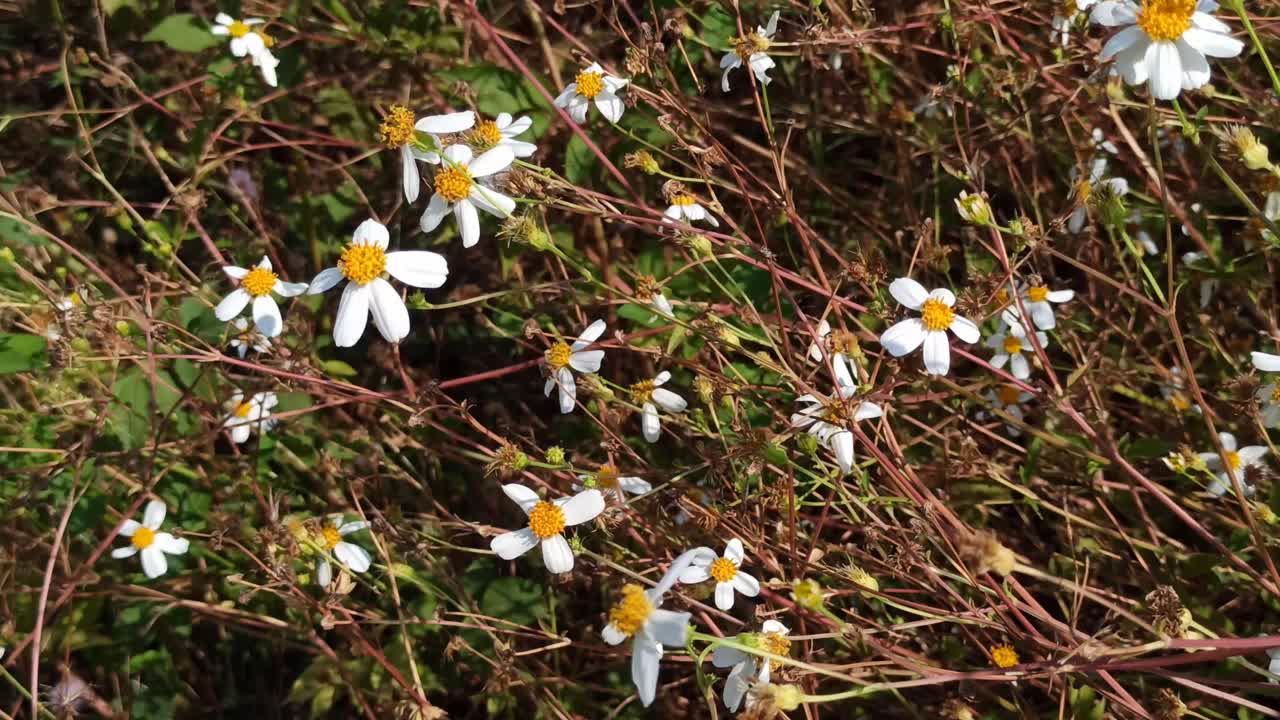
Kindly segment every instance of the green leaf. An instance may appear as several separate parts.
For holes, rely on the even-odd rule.
[[[485,613],[522,625],[531,623],[533,620],[544,616],[547,610],[543,597],[543,586],[525,578],[513,577],[505,577],[493,581],[485,590],[481,600],[481,607]]]
[[[321,368],[329,375],[340,377],[351,377],[356,375],[357,371],[349,364],[340,360],[329,360],[321,363]]]
[[[37,335],[0,333],[0,375],[31,371],[37,368],[47,366],[47,360],[42,356],[46,346],[46,339]]]
[[[588,179],[592,170],[599,161],[579,135],[575,134],[567,144],[565,154],[565,176],[568,181],[575,184],[579,184]]]
[[[143,37],[144,42],[162,42],[172,49],[182,52],[199,52],[215,46],[224,41],[212,34],[207,26],[194,15],[187,13],[180,13],[168,16]]]

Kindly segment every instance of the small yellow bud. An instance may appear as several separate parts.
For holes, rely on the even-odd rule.
[[[1225,149],[1234,152],[1245,166],[1252,170],[1269,169],[1271,165],[1269,158],[1269,151],[1267,146],[1258,140],[1250,128],[1243,126],[1232,126],[1223,133]]]
[[[565,461],[565,451],[560,446],[553,446],[548,448],[545,454],[545,460],[548,464],[555,465],[562,465]]]
[[[693,385],[695,392],[703,403],[707,405],[711,404],[714,397],[714,384],[710,379],[702,375],[698,375],[694,380]]]
[[[965,191],[961,191],[959,197],[954,201],[960,215],[964,220],[975,225],[982,226],[990,225],[993,218],[991,208],[984,194],[969,194]]]
[[[794,584],[792,593],[793,599],[800,606],[813,611],[820,611],[824,605],[824,597],[822,587],[815,579],[805,579]]]
[[[634,168],[638,168],[643,172],[650,175],[656,174],[660,169],[659,164],[649,151],[641,150],[636,152],[628,154],[624,156],[624,167],[629,169]]]
[[[768,688],[769,695],[775,706],[782,711],[792,711],[797,709],[803,701],[804,693],[802,689],[796,685],[791,684],[781,685],[774,685],[770,684]]]
[[[695,256],[702,257],[710,257],[713,253],[713,246],[710,239],[701,234],[686,234],[680,236],[679,239]]]

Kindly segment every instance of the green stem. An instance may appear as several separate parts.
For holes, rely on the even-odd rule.
[[[1243,0],[1230,0],[1229,3],[1240,18],[1249,36],[1254,47],[1263,63],[1272,83],[1273,89],[1277,95],[1280,95],[1280,78],[1270,60],[1262,43],[1257,35],[1254,27],[1245,9]]]

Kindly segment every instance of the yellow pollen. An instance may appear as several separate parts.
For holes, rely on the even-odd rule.
[[[503,139],[503,135],[494,121],[486,120],[477,123],[467,135],[467,143],[476,150],[481,152],[486,151],[498,145]]]
[[[1228,467],[1233,471],[1239,469],[1242,461],[1237,451],[1227,451],[1224,452]]]
[[[696,203],[696,199],[692,196],[688,194],[679,194],[671,198],[671,204],[678,206],[690,206]]]
[[[273,290],[278,277],[273,271],[260,267],[251,268],[241,281],[243,289],[255,298],[267,295]]]
[[[1138,25],[1152,40],[1173,41],[1181,37],[1191,26],[1191,19],[1196,10],[1197,0],[1144,0],[1138,19]]]
[[[1009,303],[1010,298],[1008,290],[1004,288],[999,288],[995,294],[995,302],[1002,305]]]
[[[1169,397],[1169,402],[1177,411],[1187,411],[1190,407],[1190,402],[1182,393],[1177,392]]]
[[[949,329],[954,319],[954,311],[940,300],[929,298],[922,305],[922,320],[925,329],[929,331],[943,331]]]
[[[1019,664],[1019,658],[1016,652],[1010,645],[1002,644],[990,648],[990,655],[993,662],[1000,668],[1008,668]]]
[[[611,464],[604,464],[596,471],[595,481],[597,486],[607,489],[617,489],[619,485],[619,473],[616,467]]]
[[[242,418],[246,418],[252,410],[252,402],[246,401],[238,404],[233,413],[235,417]]]
[[[1077,3],[1077,0],[1064,0],[1062,4],[1062,16],[1068,18],[1074,17],[1079,11]]]
[[[78,292],[72,292],[67,298],[68,303],[73,307],[79,307],[83,305],[83,300],[81,296]]]
[[[353,243],[347,246],[343,251],[337,264],[338,268],[346,278],[360,285],[365,285],[381,275],[385,269],[386,263],[386,253],[380,248],[373,245],[358,245]]]
[[[774,655],[783,656],[789,655],[791,641],[785,636],[779,633],[772,632],[762,633],[759,637],[759,643],[761,649]],[[771,661],[765,660],[766,664]]]
[[[529,526],[533,533],[541,539],[545,539],[561,534],[565,527],[565,518],[562,508],[550,502],[540,501],[530,510],[528,518]]]
[[[1280,404],[1280,382],[1275,387],[1270,396],[1271,403]]]
[[[1035,286],[1037,287],[1032,287],[1027,290],[1027,299],[1032,302],[1045,302],[1049,291],[1047,287],[1041,286]]]
[[[1076,183],[1073,191],[1078,204],[1082,206],[1088,203],[1092,190],[1091,183],[1086,179],[1082,179]]]
[[[131,539],[131,544],[139,550],[143,550],[149,547],[154,543],[156,532],[150,528],[144,527],[139,527],[135,532]]]
[[[413,113],[405,106],[397,104],[391,106],[380,127],[380,133],[383,143],[390,149],[398,148],[414,140],[416,136],[416,130],[414,126],[415,120]]]
[[[326,524],[321,531],[324,545],[327,550],[333,550],[341,541],[342,537],[337,527]]]
[[[1003,349],[1005,353],[1010,355],[1020,353],[1022,350],[1022,344],[1020,339],[1012,335],[1007,335],[1003,342]]]
[[[825,407],[824,419],[829,423],[843,427],[848,425],[850,417],[848,406],[842,401],[836,400],[827,404]]]
[[[582,72],[577,75],[575,79],[577,94],[589,100],[594,99],[598,94],[604,90],[603,77],[601,73],[591,72]]]
[[[558,342],[545,352],[544,356],[547,363],[552,369],[557,370],[564,368],[569,364],[572,353],[571,347],[566,343],[562,342]]]
[[[638,632],[654,609],[640,585],[628,584],[622,588],[622,598],[609,612],[609,623],[628,637],[632,637]]]
[[[274,38],[262,31],[254,30],[253,32],[259,36],[262,40],[265,48],[270,48],[274,46],[275,42]]]
[[[1007,406],[1016,405],[1020,399],[1020,392],[1017,387],[1010,385],[1002,385],[997,392],[997,396],[1002,405]]]
[[[248,34],[251,30],[249,26],[239,20],[235,20],[228,28],[228,34],[234,38],[241,38]]]
[[[655,385],[653,380],[647,380],[632,384],[629,390],[632,401],[636,404],[641,405],[652,401]]]
[[[714,560],[708,568],[709,575],[718,583],[731,582],[737,574],[738,568],[731,560],[721,557]]]
[[[852,333],[844,331],[835,331],[829,337],[830,346],[833,352],[848,355],[855,355],[859,348],[859,343],[857,337]]]
[[[734,53],[740,58],[745,61],[749,61],[751,56],[757,53],[766,51],[770,45],[770,41],[753,32],[744,37],[739,38],[734,41]]]
[[[472,178],[467,170],[461,167],[446,167],[436,174],[434,181],[435,192],[450,202],[458,202],[468,197],[473,183]]]

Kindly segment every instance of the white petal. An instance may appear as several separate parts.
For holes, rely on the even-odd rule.
[[[1219,440],[1224,449],[1228,451],[1234,451],[1238,448],[1236,436],[1228,432],[1219,432],[1218,435]]]
[[[284,282],[278,280],[273,288],[275,293],[284,297],[294,297],[303,294],[309,287],[307,283],[300,283]]]
[[[225,26],[229,26],[233,24],[234,20],[231,16],[224,12],[218,12],[215,17],[215,21],[218,25]],[[224,26],[223,31],[226,32],[226,28]],[[212,28],[215,31],[219,28]]]
[[[160,577],[167,571],[167,561],[164,553],[160,548],[153,544],[140,552],[142,566],[144,573],[148,578],[153,579]]]
[[[695,584],[706,581],[710,576],[708,566],[704,565],[691,565],[684,570],[678,577],[679,582],[686,584]]]
[[[664,385],[670,380],[672,374],[668,371],[661,371],[654,379],[654,385],[657,387]]]
[[[124,521],[118,533],[118,535],[125,537],[132,537],[139,528],[143,527],[140,522],[130,519],[129,519]]]
[[[415,129],[419,131],[435,135],[443,135],[461,132],[473,128],[475,121],[475,114],[470,111],[453,113],[426,117],[416,120]]]
[[[618,478],[619,489],[624,492],[636,495],[641,495],[652,491],[652,485],[648,482],[641,478],[632,476]]]
[[[332,288],[342,281],[345,277],[339,269],[335,267],[326,269],[317,274],[307,288],[307,294],[311,295],[320,294]]]
[[[1239,458],[1244,465],[1256,464],[1259,460],[1267,455],[1268,449],[1263,446],[1246,446],[1238,451]]]
[[[1200,11],[1193,14],[1191,19],[1193,27],[1224,35],[1228,35],[1232,32],[1230,26],[1208,13],[1213,11],[1206,11],[1201,8]]]
[[[455,204],[454,209],[455,218],[458,224],[464,248],[470,248],[478,243],[480,235],[478,215],[474,205],[468,199],[464,199]]]
[[[1176,46],[1173,42],[1160,41],[1152,44],[1147,50],[1146,63],[1149,74],[1148,85],[1154,98],[1160,100],[1172,100],[1178,96],[1182,88],[1182,63]]]
[[[1280,372],[1280,355],[1258,352],[1251,352],[1251,359],[1255,368],[1261,371],[1268,372]]]
[[[369,245],[384,249],[389,245],[389,232],[385,225],[373,219],[367,219],[360,224],[353,234],[353,243],[359,245]]]
[[[111,556],[116,559],[124,559],[134,556],[138,552],[137,548],[132,545],[112,549]]]
[[[445,216],[449,213],[450,209],[449,203],[439,194],[433,194],[431,199],[420,220],[420,229],[424,232],[430,232],[439,226]]]
[[[766,53],[755,53],[750,56],[748,63],[750,68],[757,79],[761,83],[767,85],[772,80],[767,75],[767,71],[775,67],[775,63]]]
[[[1227,35],[1196,27],[1191,27],[1180,38],[1193,48],[1210,57],[1225,58],[1235,57],[1241,53],[1244,47],[1242,41],[1238,40]]]
[[[371,567],[371,559],[368,553],[361,547],[352,543],[340,542],[334,548],[334,556],[352,571],[358,573],[366,572]]]
[[[469,199],[479,208],[490,214],[503,218],[509,216],[514,210],[516,206],[515,200],[496,190],[475,183],[470,190]]]
[[[445,256],[429,251],[400,251],[386,254],[386,270],[394,278],[410,286],[422,288],[439,288],[446,282],[448,274],[448,264]]]
[[[737,538],[733,538],[727,544],[723,557],[733,562],[735,566],[740,566],[743,562],[745,558],[745,553],[742,541]]]
[[[851,471],[854,463],[854,441],[853,434],[845,429],[831,435],[828,442],[842,472],[847,474]]]
[[[950,365],[950,348],[948,338],[945,332],[937,331],[925,333],[923,355],[926,369],[929,374],[938,375],[947,375]]]
[[[1070,301],[1074,298],[1075,294],[1074,290],[1068,290],[1061,290],[1051,291],[1047,293],[1046,298],[1049,302],[1058,303],[1065,303]]]
[[[560,413],[567,414],[572,412],[576,403],[576,381],[571,371],[567,368],[561,368],[556,373],[555,381],[559,388],[559,394],[558,398]]]
[[[406,200],[410,203],[416,202],[421,188],[421,181],[416,159],[409,144],[401,146],[402,174],[402,183]]]
[[[755,666],[755,662],[743,662],[735,665],[727,677],[722,693],[722,699],[729,712],[736,713],[740,707],[742,699],[747,693],[751,682],[750,675]],[[720,652],[718,647],[716,652]]]
[[[229,278],[236,280],[241,280],[248,274],[249,270],[246,268],[235,266],[223,266],[222,270]]]
[[[251,426],[248,424],[242,424],[231,429],[230,433],[232,441],[237,444],[242,444],[249,439],[251,432]]]
[[[651,443],[656,442],[660,436],[660,421],[656,406],[651,403],[644,403],[642,410],[642,432],[645,440]]]
[[[753,576],[740,570],[735,576],[732,582],[735,590],[747,597],[755,597],[759,595],[760,589],[760,584]]]
[[[317,561],[316,568],[317,583],[323,588],[327,588],[332,581],[332,568],[327,558],[322,558]]]
[[[574,526],[590,521],[599,515],[605,508],[604,496],[597,489],[587,489],[558,504],[563,513],[566,526]]]
[[[717,646],[713,652],[712,659],[713,666],[720,668],[731,667],[748,660],[752,657],[739,649],[723,646]]]
[[[909,278],[898,278],[891,283],[889,289],[890,293],[899,303],[912,310],[919,310],[929,295],[928,291],[919,283]]]
[[[150,500],[147,505],[144,512],[143,526],[153,530],[160,528],[163,523],[166,516],[166,507],[165,503],[159,500]]]
[[[599,93],[595,99],[596,106],[605,118],[612,123],[617,123],[623,114],[625,109],[625,105],[619,97],[609,90],[604,90]]]
[[[344,536],[355,533],[370,527],[370,523],[366,521],[352,521],[340,525],[338,529],[340,536]]]
[[[1099,61],[1105,61],[1130,47],[1145,35],[1139,26],[1133,25],[1114,34],[1104,45],[1099,55]]]
[[[919,318],[909,318],[896,324],[883,333],[879,340],[881,345],[895,357],[902,357],[914,351],[924,342],[925,334],[922,322]]]
[[[459,143],[446,147],[442,153],[444,157],[448,162],[466,167],[469,167],[473,157],[473,152],[467,145]]]
[[[242,288],[237,288],[227,295],[215,308],[215,316],[221,321],[225,322],[230,320],[240,314],[248,304],[251,298],[248,292]]]
[[[410,321],[407,309],[398,292],[384,278],[376,278],[367,286],[370,290],[370,299],[369,306],[375,325],[387,342],[398,343],[410,333]]]
[[[1115,59],[1115,66],[1120,72],[1125,82],[1131,85],[1145,84],[1149,77],[1149,70],[1146,55],[1152,41],[1144,35],[1131,46],[1117,55]]]
[[[656,388],[653,393],[653,401],[662,409],[668,412],[676,413],[683,412],[687,407],[687,401],[680,396],[668,390],[661,388]]]
[[[958,315],[954,315],[950,329],[959,339],[967,343],[974,343],[980,340],[981,334],[977,325],[970,320]]]
[[[582,351],[573,353],[570,357],[570,367],[580,372],[587,373],[591,373],[598,372],[600,368],[604,354],[604,350],[595,350],[591,351]]]
[[[1010,367],[1012,376],[1020,380],[1026,380],[1030,375],[1030,369],[1029,364],[1025,356],[1021,353],[1017,353],[1012,356]]]
[[[666,646],[679,648],[685,645],[690,616],[688,612],[674,612],[658,608],[652,611],[646,623],[646,631],[653,639]]]
[[[367,285],[362,286],[350,281],[346,286],[342,295],[334,324],[333,333],[335,344],[339,347],[352,347],[359,341],[365,329],[368,320],[371,291]]]
[[[722,610],[728,610],[732,609],[734,602],[734,589],[732,583],[721,582],[717,582],[714,591],[714,599],[716,607]]]
[[[633,683],[637,690],[637,694],[643,706],[648,707],[653,701],[656,695],[656,690],[660,660],[662,653],[661,647],[655,643],[642,636],[638,636],[633,643],[631,668]]]
[[[1048,302],[1032,302],[1026,304],[1027,309],[1031,316],[1033,323],[1039,328],[1043,330],[1048,330],[1056,328],[1056,318],[1053,310]]]
[[[610,645],[617,645],[628,638],[619,628],[612,624],[607,624],[603,629],[601,634],[606,643]]]
[[[277,304],[269,294],[254,298],[252,310],[255,327],[265,336],[274,337],[280,334],[283,328],[283,320]]]
[[[504,484],[502,488],[504,493],[508,498],[517,503],[526,514],[540,501],[539,496],[531,489],[523,485],[515,483]]]
[[[854,412],[854,421],[861,421],[876,418],[883,416],[883,409],[877,404],[869,401],[865,401],[858,404]]]
[[[598,340],[607,328],[605,321],[601,319],[596,319],[581,333],[570,348],[575,352],[581,350]]]
[[[574,556],[568,543],[562,535],[556,535],[542,540],[541,544],[544,564],[550,573],[555,574],[570,572],[574,565]]]
[[[514,154],[509,147],[500,145],[489,150],[470,162],[468,167],[470,174],[474,177],[484,177],[507,169],[515,160]]]
[[[185,554],[189,549],[189,540],[182,538],[178,538],[169,533],[164,532],[157,533],[154,539],[154,544],[163,552],[167,554],[178,555]]]
[[[949,307],[955,306],[956,298],[953,292],[945,288],[937,288],[929,292],[929,298],[943,303]]]

